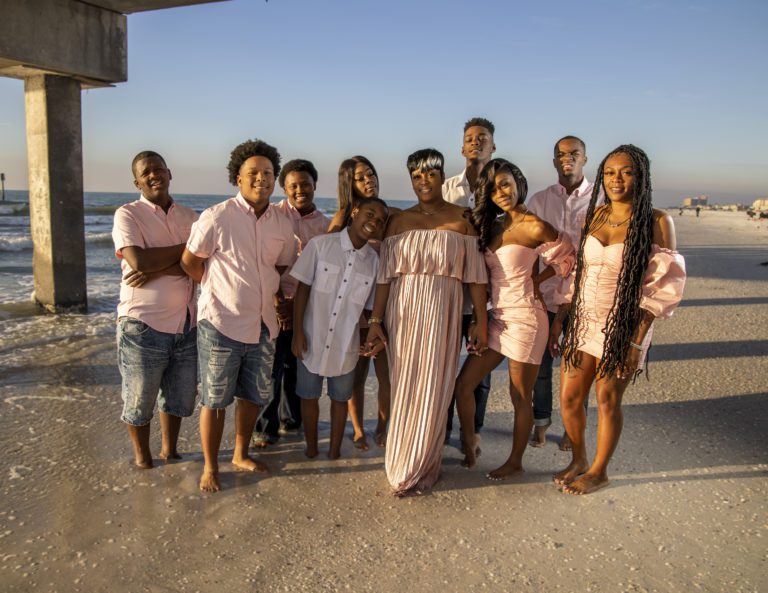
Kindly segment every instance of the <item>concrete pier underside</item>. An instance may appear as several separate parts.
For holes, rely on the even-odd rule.
[[[85,264],[81,107],[80,88],[104,87],[127,80],[127,13],[203,3],[212,0],[88,0],[0,0],[0,76],[24,79],[29,179],[31,233],[34,246],[33,260],[36,301],[49,312],[84,311],[87,306]]]

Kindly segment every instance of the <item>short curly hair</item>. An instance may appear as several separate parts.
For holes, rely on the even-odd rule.
[[[243,142],[232,150],[227,168],[229,175],[229,180],[232,185],[237,186],[237,178],[243,163],[248,159],[255,156],[261,156],[270,160],[274,169],[274,175],[278,176],[280,172],[280,155],[276,148],[259,139],[254,139]]]
[[[495,134],[495,127],[493,123],[489,120],[485,118],[479,117],[473,117],[465,123],[464,128],[464,133],[471,127],[479,126],[484,128],[489,131],[492,136]]]
[[[318,173],[313,163],[308,160],[302,159],[293,159],[283,166],[278,179],[280,187],[285,188],[285,179],[288,174],[292,172],[306,172],[311,176],[316,186],[318,179]]]

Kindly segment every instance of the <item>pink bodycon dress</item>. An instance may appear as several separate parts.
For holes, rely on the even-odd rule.
[[[553,267],[557,277],[566,278],[574,266],[574,249],[566,235],[558,235],[556,240],[541,245],[535,249],[515,244],[503,245],[494,252],[486,249],[484,256],[489,272],[489,280],[491,296],[492,316],[488,329],[488,347],[512,360],[524,363],[539,364],[546,348],[549,329],[547,313],[543,304],[535,298],[531,274],[533,266],[540,255],[545,265]],[[562,302],[568,302],[564,294]]]
[[[584,245],[584,262],[583,283],[581,295],[582,306],[578,349],[601,360],[603,354],[604,332],[608,316],[613,304],[619,274],[621,270],[624,244],[618,243],[605,246],[592,235],[588,235]],[[643,283],[640,307],[647,310],[656,317],[666,318],[670,316],[682,298],[686,275],[684,258],[678,253],[654,244]],[[642,344],[643,350],[638,368],[643,368],[646,355],[652,339],[653,327],[651,327]]]

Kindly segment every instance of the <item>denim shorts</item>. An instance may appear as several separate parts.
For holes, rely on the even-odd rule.
[[[197,390],[197,340],[195,327],[183,334],[174,334],[157,331],[138,319],[123,317],[118,320],[117,330],[118,364],[122,379],[121,393],[124,404],[121,419],[129,425],[144,426],[151,421],[156,401],[160,411],[178,417],[189,417],[193,414]]]
[[[303,399],[319,399],[321,395],[323,382],[324,377],[311,372],[307,369],[302,360],[297,360],[297,375],[296,392],[299,397]],[[330,399],[340,402],[347,402],[351,397],[355,371],[354,369],[348,373],[340,376],[331,377],[327,377],[327,389]]]
[[[268,328],[262,323],[259,342],[255,344],[244,343],[229,338],[220,332],[207,320],[201,320],[198,324],[198,346],[201,381],[201,405],[211,409],[218,409],[228,407],[236,397],[263,407],[269,403],[273,395],[273,385],[272,372],[275,350],[275,344],[270,339]]]

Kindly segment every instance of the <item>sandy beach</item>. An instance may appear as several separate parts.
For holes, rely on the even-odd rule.
[[[0,591],[167,592],[423,591],[768,592],[768,305],[768,236],[768,222],[749,222],[744,213],[702,211],[701,218],[671,210],[689,275],[684,301],[671,320],[657,322],[648,380],[643,376],[625,394],[625,430],[611,466],[611,486],[586,497],[565,496],[551,482],[551,474],[568,464],[569,455],[558,450],[555,439],[563,432],[557,409],[547,446],[525,452],[526,475],[515,481],[491,482],[484,475],[505,460],[511,446],[511,412],[505,368],[495,370],[478,467],[470,472],[459,466],[458,428],[445,452],[442,479],[429,495],[402,499],[392,497],[384,474],[382,449],[358,453],[346,437],[339,462],[305,459],[301,437],[286,438],[259,456],[273,470],[267,475],[236,474],[228,461],[234,438],[230,414],[222,448],[223,492],[203,495],[196,486],[202,465],[196,415],[183,423],[180,446],[185,459],[143,471],[132,468],[129,440],[120,419],[120,377],[116,366],[113,314],[50,317],[13,315],[0,318],[0,493]],[[328,449],[328,399],[321,400],[321,449]],[[588,428],[589,448],[593,453],[597,414],[591,397]],[[369,378],[366,415],[372,433],[375,379]],[[153,451],[159,451],[159,426],[153,420]]]

